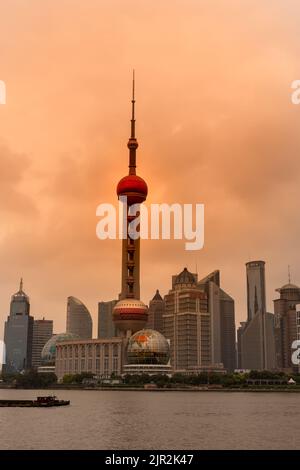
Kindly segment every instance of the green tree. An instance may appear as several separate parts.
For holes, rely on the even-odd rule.
[[[62,379],[63,384],[70,384],[74,382],[74,375],[72,374],[67,374],[63,376],[63,381]]]
[[[57,376],[53,373],[38,373],[35,371],[28,371],[23,374],[19,374],[16,378],[16,386],[23,388],[45,388],[57,382]]]

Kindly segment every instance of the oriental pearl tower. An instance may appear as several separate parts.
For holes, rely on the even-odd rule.
[[[122,178],[117,185],[117,194],[119,199],[127,197],[126,218],[126,227],[125,236],[122,241],[122,263],[121,292],[119,296],[119,300],[115,306],[113,312],[113,320],[117,328],[119,334],[128,338],[134,333],[141,329],[146,325],[148,315],[147,307],[140,299],[140,238],[134,239],[130,237],[129,228],[130,223],[134,221],[138,214],[134,215],[130,214],[131,205],[143,203],[146,199],[148,191],[146,182],[136,174],[136,151],[138,147],[138,143],[135,134],[135,80],[133,71],[132,109],[131,124],[131,134],[127,145],[129,150],[129,174]]]

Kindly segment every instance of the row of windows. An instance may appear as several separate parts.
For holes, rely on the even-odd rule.
[[[84,359],[78,360],[80,359],[75,359],[74,364],[71,359],[65,359],[58,362],[58,368],[61,372],[66,373],[94,372],[101,372],[101,363],[100,359],[96,359],[95,362],[91,359],[86,360]],[[114,356],[112,363],[112,372],[117,373],[119,368],[119,358]],[[104,361],[104,373],[108,373],[110,369],[109,358],[105,356]]]
[[[110,350],[110,345],[106,344],[102,345],[97,344],[96,346],[92,345],[81,345],[69,346],[59,347],[57,352],[57,356],[60,357],[70,358],[74,357],[92,357],[94,352],[96,351],[96,356],[100,357],[100,356],[104,354],[104,356],[109,356]],[[112,348],[112,352],[113,356],[118,356],[119,352],[119,344],[114,344]]]

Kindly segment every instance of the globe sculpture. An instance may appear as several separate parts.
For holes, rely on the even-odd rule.
[[[129,340],[127,350],[127,358],[128,364],[143,364],[164,365],[168,364],[170,357],[170,348],[167,340],[160,332],[150,329],[143,329],[132,335]]]

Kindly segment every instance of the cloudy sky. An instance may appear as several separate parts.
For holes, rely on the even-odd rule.
[[[54,318],[56,333],[65,329],[66,299],[70,294],[80,298],[90,310],[96,323],[97,301],[115,299],[120,289],[121,242],[117,241],[101,241],[96,238],[96,208],[100,202],[116,202],[115,188],[118,181],[127,171],[127,140],[129,135],[131,70],[136,69],[138,172],[148,181],[150,202],[205,203],[205,248],[199,252],[185,251],[183,241],[143,241],[141,260],[142,299],[147,302],[158,288],[165,294],[171,286],[171,276],[186,266],[201,277],[215,269],[221,269],[222,287],[236,299],[236,323],[245,318],[245,263],[251,259],[266,260],[267,297],[270,310],[278,287],[287,282],[287,265],[291,265],[292,281],[300,284],[299,234],[300,138],[300,107],[291,103],[291,82],[300,78],[300,49],[299,34],[300,6],[297,0],[166,0],[42,0],[2,0],[0,10],[0,79],[6,82],[8,103],[0,107],[0,326],[9,311],[10,296],[18,289],[19,278],[23,276],[25,290],[31,298],[32,314],[37,318]]]

